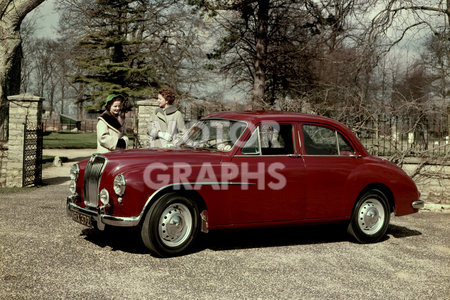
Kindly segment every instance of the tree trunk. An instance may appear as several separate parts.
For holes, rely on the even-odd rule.
[[[16,94],[20,92],[20,73],[21,49],[20,26],[22,21],[26,15],[45,0],[0,0],[0,96],[1,104],[4,104],[8,95]]]
[[[0,95],[2,102],[6,101],[6,96],[14,94],[19,92],[16,85],[11,86],[11,83],[16,80],[20,82],[20,78],[12,78],[15,74],[17,77],[17,67],[20,63],[18,65],[17,60],[20,60],[20,56],[21,42],[19,32],[10,31],[2,25],[0,20],[0,31],[2,36],[7,36],[7,38],[2,38],[0,44]],[[20,70],[19,73],[20,76]]]
[[[12,84],[15,80],[20,83],[20,52],[21,46],[19,32],[10,30],[9,26],[5,26],[4,22],[0,19],[0,139],[8,139],[7,134],[8,110],[7,96],[20,93],[20,84]],[[19,78],[13,78],[19,74]]]
[[[265,61],[267,56],[268,32],[269,6],[269,0],[258,0],[258,21],[256,39],[256,58],[254,64],[255,73],[254,76],[254,82],[252,100],[252,109],[262,109],[266,108],[267,104],[264,99],[265,83]]]
[[[5,123],[8,121],[7,102],[7,96],[20,93],[21,71],[21,63],[22,53],[20,31],[20,26],[22,21],[26,15],[45,0],[0,0],[0,139],[7,136]]]

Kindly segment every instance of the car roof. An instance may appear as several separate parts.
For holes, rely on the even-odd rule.
[[[342,124],[332,119],[316,115],[307,114],[290,112],[280,111],[259,111],[241,111],[221,112],[209,114],[203,118],[219,118],[227,119],[249,121],[255,123],[263,121],[292,121],[315,122],[324,122],[330,124],[338,124],[342,127]]]

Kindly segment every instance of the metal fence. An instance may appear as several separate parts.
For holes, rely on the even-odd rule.
[[[448,121],[447,116],[440,116],[416,118],[404,117],[380,117],[375,120],[368,120],[361,126],[354,130],[358,137],[369,152],[374,155],[381,156],[392,156],[400,153],[404,156],[408,157],[427,156],[444,156],[448,154],[450,147]]]

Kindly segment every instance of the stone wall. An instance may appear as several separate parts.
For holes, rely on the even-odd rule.
[[[138,110],[138,136],[141,146],[141,147],[145,148],[149,147],[149,137],[147,133],[147,129],[154,114],[155,109],[158,107],[157,100],[155,99],[148,99],[146,100],[142,100],[137,102]]]

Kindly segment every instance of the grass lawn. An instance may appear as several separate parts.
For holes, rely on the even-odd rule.
[[[43,145],[45,149],[52,148],[56,148],[65,149],[63,148],[72,149],[78,149],[95,148],[97,147],[96,136],[95,132],[91,133],[87,133],[81,132],[82,133],[65,132],[62,131],[58,132],[52,132],[47,135],[44,135],[43,140]]]

